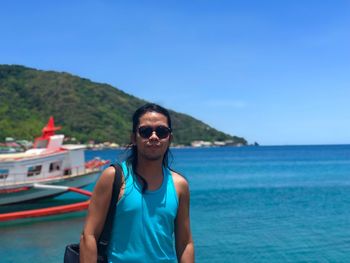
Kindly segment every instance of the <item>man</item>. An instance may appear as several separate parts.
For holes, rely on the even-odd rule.
[[[168,156],[169,148],[172,138],[171,119],[167,110],[156,104],[147,104],[136,110],[133,116],[133,128],[131,138],[132,146],[130,155],[126,161],[122,163],[123,181],[119,197],[115,219],[108,250],[108,258],[110,262],[177,262],[194,262],[194,247],[190,228],[189,205],[190,194],[187,181],[179,174],[169,169],[168,164]],[[97,252],[96,243],[102,230],[111,197],[112,188],[115,172],[114,167],[109,167],[102,174],[95,187],[89,208],[83,235],[80,244],[81,253],[80,262],[97,262]],[[173,242],[173,233],[175,237],[175,252]]]

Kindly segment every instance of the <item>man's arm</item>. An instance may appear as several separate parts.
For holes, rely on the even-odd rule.
[[[103,229],[109,206],[111,198],[114,179],[115,173],[115,169],[112,167],[108,167],[103,173],[97,182],[94,189],[89,206],[88,210],[88,214],[86,220],[83,233],[80,239],[80,262],[84,263],[91,262],[97,263],[97,241]]]
[[[194,246],[190,226],[189,208],[190,202],[190,195],[188,183],[184,178],[177,174],[174,179],[178,194],[179,198],[179,205],[177,215],[175,222],[175,239],[176,251],[178,262],[183,263],[190,263],[194,262]]]

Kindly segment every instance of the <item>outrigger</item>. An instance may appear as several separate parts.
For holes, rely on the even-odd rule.
[[[64,213],[75,212],[87,209],[90,202],[90,200],[86,200],[88,201],[84,201],[76,203],[45,208],[35,209],[15,212],[5,213],[0,214],[0,222],[28,218],[41,217],[60,214]],[[86,190],[81,189],[72,187],[57,186],[34,184],[34,188],[49,189],[57,189],[79,193],[87,196],[91,197],[92,193]]]

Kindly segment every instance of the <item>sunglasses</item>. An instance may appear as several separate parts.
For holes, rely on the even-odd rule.
[[[154,131],[159,139],[163,139],[167,138],[170,134],[171,133],[171,129],[169,127],[163,126],[158,126],[154,128],[151,126],[142,126],[138,128],[138,132],[141,137],[147,139],[152,135]]]

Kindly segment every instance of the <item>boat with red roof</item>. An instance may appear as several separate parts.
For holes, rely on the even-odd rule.
[[[42,129],[42,135],[35,139],[33,148],[21,153],[0,154],[0,205],[8,205],[61,194],[68,191],[69,188],[80,188],[95,182],[100,173],[102,168],[108,161],[97,159],[86,162],[84,153],[85,149],[85,145],[63,145],[64,135],[54,133],[62,127],[55,126],[53,117],[50,117],[49,121],[46,126]]]

